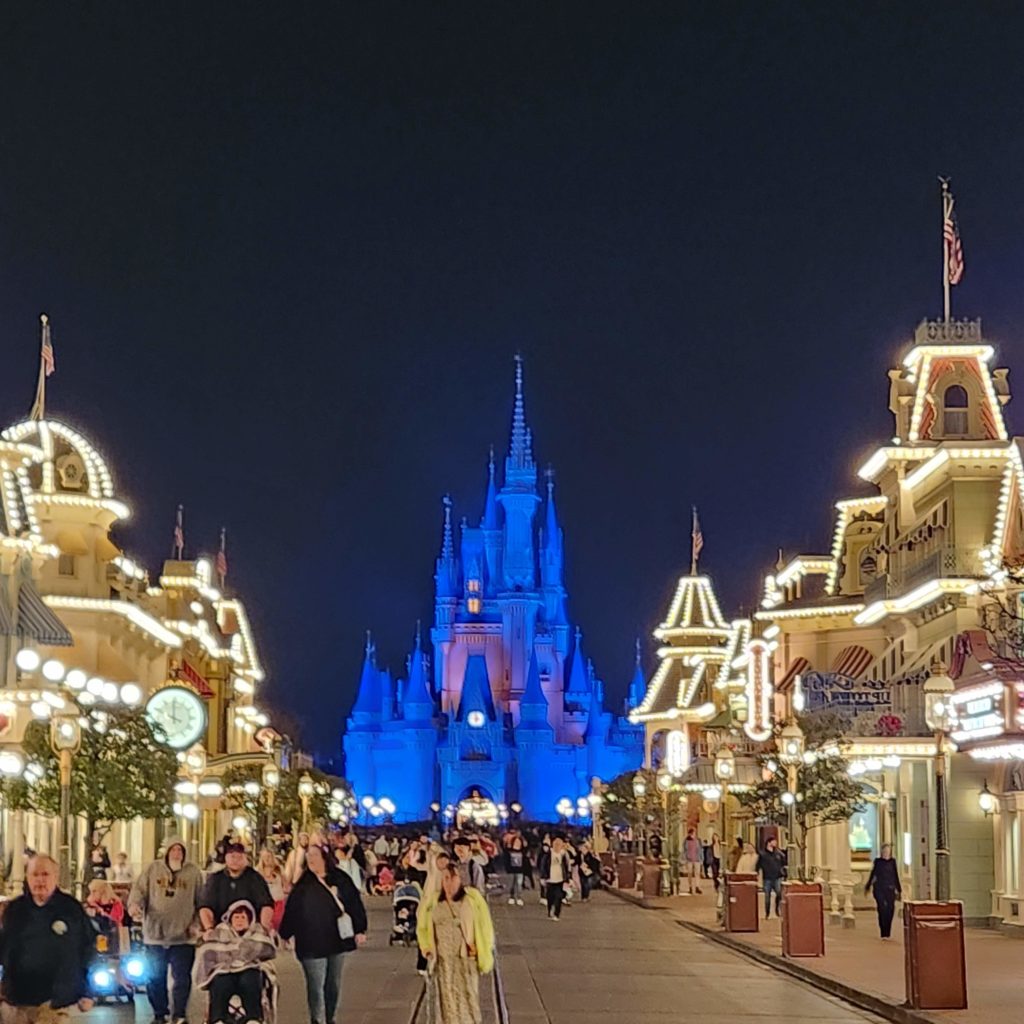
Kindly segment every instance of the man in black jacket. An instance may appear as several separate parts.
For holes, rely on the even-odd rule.
[[[884,844],[881,848],[879,857],[875,859],[865,887],[866,894],[873,889],[876,903],[881,939],[891,938],[891,930],[896,901],[902,899],[901,885],[896,862],[892,855],[892,844]]]
[[[225,868],[221,871],[212,873],[207,880],[200,900],[199,913],[204,934],[210,932],[220,921],[227,909],[238,900],[245,900],[252,904],[259,917],[259,922],[269,935],[272,928],[274,905],[266,881],[249,865],[245,846],[237,841],[227,845],[225,855]]]
[[[89,998],[88,971],[94,952],[94,931],[81,905],[71,896],[57,888],[59,869],[57,863],[47,855],[35,855],[29,862],[27,870],[28,894],[16,898],[7,905],[0,934],[0,963],[3,969],[3,999],[7,1006],[3,1020],[14,1024],[51,1018],[45,1012],[77,1005],[84,1012],[92,1007],[93,1001]],[[14,1007],[13,1013],[7,1014],[8,1007]]]
[[[777,847],[776,838],[772,837],[767,840],[764,849],[758,857],[757,870],[762,874],[766,919],[770,916],[771,896],[774,891],[775,897],[775,907],[776,917],[780,916],[782,881],[786,874],[786,857]]]

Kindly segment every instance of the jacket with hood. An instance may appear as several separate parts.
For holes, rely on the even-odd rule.
[[[173,836],[167,842],[167,854],[176,846],[182,849],[184,859],[181,867],[175,871],[170,867],[167,856],[152,862],[134,882],[129,899],[129,906],[142,908],[143,916],[143,941],[149,945],[173,945],[194,944],[198,930],[196,923],[202,885],[202,876],[197,866],[188,861],[185,843]]]
[[[238,973],[254,969],[273,972],[270,963],[276,957],[276,947],[269,935],[259,926],[255,908],[249,901],[239,900],[232,904],[226,911],[220,924],[215,927],[209,941],[205,942],[198,950],[195,965],[196,984],[201,988],[208,988],[213,979],[221,974]],[[239,934],[231,925],[231,917],[236,911],[245,912],[249,922],[247,930]]]

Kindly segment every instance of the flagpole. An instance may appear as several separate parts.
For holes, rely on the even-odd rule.
[[[36,393],[33,405],[30,412],[30,419],[39,421],[45,418],[45,395],[46,363],[43,351],[47,334],[49,330],[48,323],[48,318],[46,314],[40,316],[41,324],[40,359]]]
[[[940,178],[942,190],[942,221],[941,226],[942,248],[943,283],[944,315],[944,321],[949,324],[951,312],[951,292],[949,272],[950,252],[950,247],[946,237],[946,223],[952,212],[952,198],[949,191],[947,178]]]
[[[697,556],[696,545],[697,523],[697,511],[695,505],[692,510],[691,541],[691,576],[697,576]]]

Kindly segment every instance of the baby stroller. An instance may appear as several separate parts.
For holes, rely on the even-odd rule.
[[[389,945],[400,943],[407,947],[416,943],[417,912],[421,897],[420,887],[414,883],[406,881],[396,885],[393,900],[394,923],[389,939]]]

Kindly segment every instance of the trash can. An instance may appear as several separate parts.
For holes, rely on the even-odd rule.
[[[907,1005],[915,1009],[966,1009],[967,1003],[964,934],[962,904],[958,901],[907,901],[903,909],[906,989]]]
[[[783,886],[782,915],[782,933],[783,955],[787,957],[815,957],[824,955],[824,922],[823,891],[821,883],[784,882]]]
[[[744,873],[725,873],[724,878],[724,886],[725,930],[731,932],[755,932],[759,931],[758,900],[759,892],[757,875]]]
[[[617,884],[620,889],[635,889],[637,880],[637,855],[632,853],[619,853],[617,857]]]
[[[642,861],[640,866],[641,878],[641,892],[644,897],[656,897],[660,895],[661,887],[661,878],[663,866],[661,860],[653,859]]]

